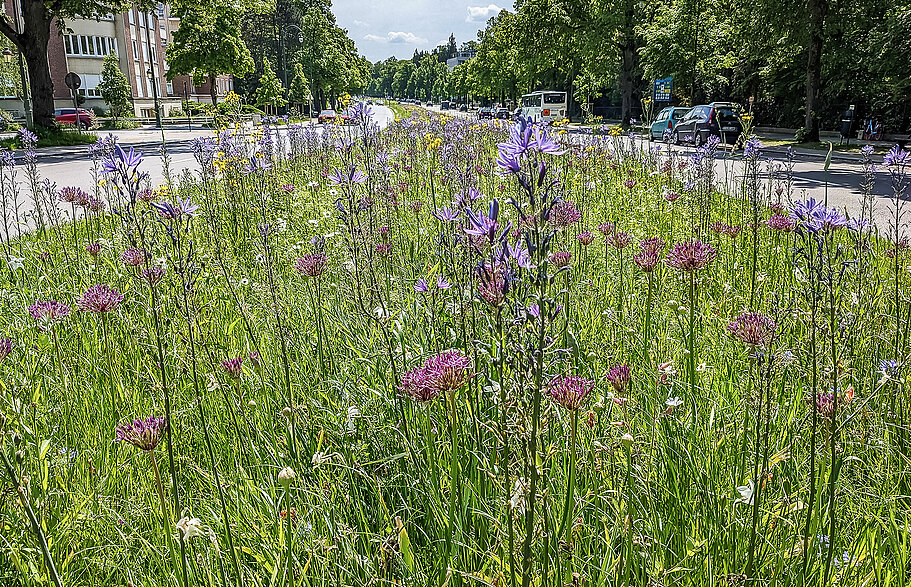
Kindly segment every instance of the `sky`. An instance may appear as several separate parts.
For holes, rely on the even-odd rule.
[[[498,13],[503,8],[511,9],[512,3],[501,1],[497,4],[482,0],[467,1],[443,0],[333,0],[332,10],[340,27],[348,30],[349,37],[353,39],[362,55],[372,62],[383,60],[391,56],[398,58],[411,58],[415,49],[428,51],[448,41],[450,33],[454,33],[459,44],[469,40],[477,40],[477,31],[484,28],[488,19]]]

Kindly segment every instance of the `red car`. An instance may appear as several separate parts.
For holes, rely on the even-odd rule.
[[[318,116],[318,123],[322,124],[327,122],[331,123],[335,121],[337,115],[335,111],[330,109],[326,109],[321,111]]]
[[[91,127],[92,123],[92,115],[90,111],[79,108],[77,117],[77,109],[73,108],[55,109],[55,118],[58,124],[63,124],[74,125],[81,129],[87,129]]]

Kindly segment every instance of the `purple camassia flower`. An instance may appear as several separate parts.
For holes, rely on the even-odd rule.
[[[142,153],[138,153],[131,147],[128,153],[119,144],[115,144],[113,152],[103,161],[101,173],[105,174],[120,171],[128,172],[134,170],[138,167],[141,162],[143,157]]]
[[[566,409],[572,411],[578,410],[583,402],[594,387],[594,382],[583,377],[577,376],[558,376],[551,380],[548,386],[547,392],[554,401]]]
[[[887,167],[903,167],[911,162],[911,152],[901,148],[897,145],[894,145],[890,151],[885,155],[883,157],[883,165]]]
[[[521,167],[521,160],[530,153],[538,152],[542,153],[561,154],[560,146],[549,137],[547,131],[543,126],[534,124],[531,120],[520,116],[517,121],[510,129],[510,136],[508,141],[497,145],[498,149],[497,164],[508,173],[517,173]]]
[[[764,346],[769,343],[774,335],[776,324],[773,319],[758,312],[750,312],[742,314],[729,324],[727,328],[728,333],[742,342],[746,345],[753,347],[758,346]]]
[[[17,134],[25,150],[30,150],[34,149],[36,145],[38,140],[37,135],[27,129],[20,129]]]
[[[629,366],[622,364],[618,364],[611,368],[606,375],[606,377],[616,393],[621,394],[625,392],[631,378],[631,372]]]
[[[428,283],[425,278],[421,277],[423,278],[419,278],[413,288],[415,292],[420,293],[425,293],[429,291],[429,287]]]
[[[459,193],[452,203],[457,208],[463,208],[471,204],[482,197],[482,195],[475,187],[471,187],[466,190]]]
[[[805,228],[812,233],[816,233],[822,230],[832,230],[843,227],[847,225],[847,220],[835,209],[829,208],[812,198],[804,202],[799,202],[792,205],[790,217],[796,221],[799,227]]]
[[[142,419],[136,419],[130,424],[121,424],[116,427],[116,441],[121,442],[126,442],[144,451],[148,452],[152,451],[156,448],[168,426],[165,417],[152,416]]]
[[[761,156],[762,145],[759,139],[753,138],[746,141],[743,154],[744,159],[755,160]]]
[[[454,222],[458,220],[460,213],[459,211],[448,207],[445,207],[433,212],[433,215],[441,221],[446,222]]]
[[[14,345],[12,339],[5,337],[0,339],[0,361],[4,360],[12,351]]]
[[[356,184],[364,183],[367,178],[361,171],[357,170],[355,166],[350,166],[347,172],[337,169],[330,174],[328,178],[330,182],[335,185]]]
[[[315,253],[305,255],[295,261],[295,268],[301,273],[309,277],[318,277],[324,272],[327,259],[326,255],[319,253]]]
[[[272,165],[268,158],[259,153],[258,153],[250,157],[243,171],[244,174],[248,175],[258,171],[264,171],[270,169]]]
[[[184,215],[195,217],[199,206],[192,203],[189,198],[183,200],[178,197],[173,203],[169,201],[155,202],[151,204],[158,212],[161,217],[165,219],[177,219]]]
[[[512,224],[508,220],[498,238],[497,233],[499,229],[498,219],[499,205],[498,200],[493,200],[490,205],[488,214],[476,213],[466,207],[466,214],[471,225],[463,229],[465,233],[472,236],[485,237],[491,242],[495,240],[501,241],[504,240],[511,230]]]
[[[53,300],[36,302],[27,308],[30,314],[36,321],[47,323],[53,323],[68,317],[72,309],[67,305]]]
[[[513,244],[506,243],[505,247],[505,254],[510,258],[514,260],[519,268],[526,269],[531,269],[533,266],[528,249],[519,242]]]
[[[227,375],[234,379],[238,379],[242,374],[242,369],[243,357],[235,357],[237,358],[227,359],[221,362],[221,367],[223,368]]]
[[[125,297],[117,291],[104,284],[98,284],[89,288],[77,301],[77,306],[80,310],[92,313],[100,314],[104,314],[114,310],[118,307]]]
[[[716,255],[716,251],[711,245],[704,243],[698,239],[694,239],[687,241],[679,242],[674,245],[665,262],[670,266],[683,271],[688,272],[697,271],[703,268],[715,259]]]
[[[452,285],[440,274],[437,279],[436,285],[438,289],[443,290],[449,289]]]
[[[427,402],[432,400],[442,393],[451,392],[456,390],[464,385],[471,375],[471,359],[467,357],[458,350],[449,350],[425,360],[422,366],[410,371],[404,375],[399,386],[399,392],[419,402]]]

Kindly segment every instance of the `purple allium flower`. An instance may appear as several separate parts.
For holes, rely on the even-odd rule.
[[[796,226],[796,222],[784,214],[773,214],[765,223],[768,228],[782,232],[792,232]]]
[[[163,279],[164,275],[164,271],[161,267],[153,266],[154,267],[144,268],[141,272],[141,276],[152,286],[156,285]]]
[[[698,239],[694,239],[687,241],[679,242],[674,245],[665,262],[670,266],[686,272],[698,271],[714,260],[716,256],[716,251],[711,245],[704,243]]]
[[[86,246],[85,249],[89,255],[91,255],[94,259],[100,252],[101,248],[101,244],[97,242],[91,243]]]
[[[740,233],[743,228],[739,225],[726,225],[722,233],[726,236],[733,239],[737,237]]]
[[[142,265],[146,262],[146,254],[142,249],[136,248],[127,248],[121,255],[121,260],[126,266],[135,267]]]
[[[581,213],[577,208],[573,201],[563,201],[554,205],[549,216],[550,223],[557,227],[565,227],[578,222],[581,218]]]
[[[102,212],[105,208],[105,202],[91,195],[85,205],[90,211],[95,212]]]
[[[60,200],[67,203],[83,205],[82,202],[87,202],[89,197],[88,194],[78,187],[65,187],[60,190],[59,195]]]
[[[230,377],[237,380],[242,374],[242,369],[243,357],[235,357],[237,358],[227,359],[221,362],[221,366]]]
[[[554,252],[549,256],[548,261],[557,269],[561,269],[570,265],[571,261],[572,253],[563,251],[565,252]]]
[[[606,375],[606,378],[618,395],[624,393],[629,383],[631,376],[631,372],[629,366],[622,364],[618,364],[611,368]]]
[[[281,186],[281,190],[286,193],[294,193],[297,187],[293,184],[284,184]]]
[[[593,242],[595,237],[593,233],[589,231],[584,232],[580,233],[576,237],[582,246],[588,246]]]
[[[636,264],[643,272],[650,273],[656,269],[660,260],[660,255],[658,252],[650,250],[643,250],[633,256],[633,259]]]
[[[253,352],[248,353],[248,358],[250,362],[254,367],[258,367],[260,364],[260,353],[256,351],[251,351]]]
[[[295,268],[301,273],[309,277],[318,277],[324,272],[327,260],[326,255],[319,253],[315,253],[305,255],[295,261]]]
[[[478,269],[479,282],[478,287],[478,294],[487,304],[494,308],[498,308],[504,303],[508,289],[508,282],[507,282],[504,269],[501,266],[493,267],[487,264]]]
[[[426,360],[421,367],[415,369],[405,374],[399,386],[399,391],[416,401],[425,402],[432,400],[442,393],[454,391],[464,385],[471,375],[471,360],[458,350],[449,350]]]
[[[375,246],[375,250],[380,256],[384,257],[388,257],[391,252],[391,245],[388,243],[381,243],[376,245]]]
[[[67,305],[53,300],[36,302],[27,308],[30,314],[36,321],[51,324],[68,317],[72,309]]]
[[[409,204],[410,209],[415,213],[419,213],[422,208],[424,202],[420,201],[414,201]]]
[[[558,376],[551,380],[546,391],[554,401],[566,409],[573,411],[578,409],[594,387],[594,382],[583,377],[577,376]]]
[[[772,340],[777,325],[773,319],[758,312],[749,312],[742,314],[729,324],[727,328],[728,333],[748,346],[765,346]]]
[[[721,234],[725,232],[727,225],[721,222],[715,222],[709,225],[709,229],[717,234]]]
[[[669,202],[674,202],[679,199],[680,195],[680,193],[675,191],[669,191],[664,194],[664,199]]]
[[[836,396],[831,392],[817,392],[815,399],[816,410],[823,418],[830,419],[834,416]],[[812,405],[813,400],[807,397],[807,403]]]
[[[125,297],[117,291],[104,284],[98,284],[89,288],[77,301],[76,305],[80,310],[92,313],[100,314],[104,314],[114,310],[118,307]]]
[[[138,199],[146,203],[152,203],[156,198],[156,194],[153,190],[149,189],[142,189],[137,195]]]
[[[131,424],[121,424],[116,427],[116,441],[122,442],[126,442],[144,451],[152,451],[156,448],[168,426],[165,417],[151,416],[143,419],[139,418],[134,420]]]
[[[0,361],[4,360],[12,351],[14,345],[12,339],[5,337],[0,339]]]
[[[618,249],[622,249],[629,245],[632,241],[632,237],[628,233],[620,231],[616,231],[611,234],[607,241],[610,245]]]
[[[599,232],[607,238],[611,234],[615,231],[615,224],[612,222],[606,222],[599,225],[598,228]]]
[[[627,180],[626,179],[623,183],[623,184],[626,188],[630,189],[634,188],[637,184],[637,180],[632,178]]]

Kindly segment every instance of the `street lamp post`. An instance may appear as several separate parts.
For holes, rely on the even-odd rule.
[[[285,49],[284,36],[283,32],[279,31],[280,48],[282,56],[282,63],[284,83],[284,88],[286,104],[290,104],[289,97],[288,61]],[[298,33],[298,39],[299,43],[303,43],[303,31],[297,26],[293,24],[286,24],[285,29],[296,29]]]
[[[150,30],[152,26],[153,14],[151,11],[147,14],[146,21],[146,27],[147,55],[149,66],[147,74],[151,82],[152,89],[156,123],[156,128],[161,129],[162,127],[158,91],[155,70],[157,63],[152,63],[153,46],[151,40]],[[156,36],[159,34],[156,29]]]

